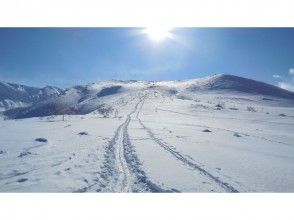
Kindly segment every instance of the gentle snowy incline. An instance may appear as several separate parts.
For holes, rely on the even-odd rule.
[[[141,119],[140,119],[137,114],[137,118],[142,126],[147,132],[154,142],[155,142],[161,147],[169,153],[178,160],[182,162],[187,166],[191,168],[199,171],[204,175],[208,177],[211,181],[213,181],[218,184],[227,191],[230,192],[238,192],[238,190],[236,189],[228,183],[222,181],[217,177],[213,175],[206,170],[202,168],[201,167],[201,166],[195,163],[191,157],[186,157],[181,154],[182,153],[177,152],[176,148],[163,142],[160,138],[155,137],[155,135],[150,129],[145,126]],[[143,107],[144,101],[142,105],[141,107]]]
[[[280,89],[270,85],[234,76],[217,75],[201,79],[167,82],[111,81],[78,86],[66,90],[52,98],[24,108],[8,110],[16,117],[10,119],[0,116],[0,192],[7,192],[294,192],[294,93]],[[247,86],[254,90],[246,92]],[[65,114],[64,121],[62,115],[55,114]],[[25,116],[39,116],[30,118]]]
[[[283,108],[267,106],[263,106],[258,112],[250,112],[226,109],[218,110],[207,107],[211,104],[210,100],[203,99],[199,95],[197,102],[200,107],[195,108],[193,102],[189,100],[172,100],[168,97],[158,98],[158,91],[156,96],[147,99],[139,116],[145,126],[150,132],[149,136],[154,138],[169,153],[178,158],[196,165],[220,181],[236,190],[242,192],[251,191],[293,191],[294,156],[293,133],[291,132],[294,128],[293,108]],[[191,189],[185,188],[185,191],[198,191],[197,188]],[[288,117],[278,116],[283,111]],[[202,105],[208,109],[203,111]],[[231,101],[230,104],[236,104]],[[244,107],[238,106],[239,109]]]
[[[97,181],[97,176],[104,152],[103,146],[111,136],[110,134],[114,131],[119,122],[119,120],[105,119],[89,116],[83,118],[80,116],[67,116],[66,121],[62,121],[60,117],[52,120],[35,118],[16,121],[1,121],[0,144],[2,154],[0,154],[0,191],[9,192],[72,192],[96,183]],[[44,138],[48,141],[44,143],[34,140],[38,138]]]

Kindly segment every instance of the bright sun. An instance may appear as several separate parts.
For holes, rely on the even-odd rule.
[[[170,31],[171,31],[171,28],[157,27],[150,27],[143,29],[143,33],[147,34],[152,40],[157,42],[160,41],[161,41],[167,38],[171,38],[172,35]]]

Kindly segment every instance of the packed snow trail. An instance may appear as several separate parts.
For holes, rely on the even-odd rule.
[[[105,156],[105,160],[101,169],[100,175],[101,179],[96,183],[100,187],[95,191],[110,192],[176,192],[176,190],[166,190],[162,189],[158,186],[150,181],[146,176],[145,172],[141,168],[141,164],[130,142],[128,131],[128,127],[131,120],[131,115],[135,113],[138,109],[138,105],[142,102],[142,98],[135,106],[134,110],[129,114],[127,116],[126,120],[117,128],[113,137],[109,142],[106,148]],[[90,191],[88,190],[94,186],[94,184],[87,189],[83,190],[78,190],[81,192]]]
[[[144,104],[144,99],[140,107],[140,109],[137,113],[136,116],[138,120],[141,125],[146,131],[152,140],[178,160],[185,164],[187,166],[191,168],[199,171],[206,176],[211,180],[218,184],[221,187],[228,192],[240,192],[228,183],[224,182],[217,177],[213,175],[209,172],[206,170],[202,168],[190,159],[177,152],[175,147],[169,145],[165,143],[160,139],[156,137],[154,133],[147,127],[145,125],[139,117],[139,114]]]

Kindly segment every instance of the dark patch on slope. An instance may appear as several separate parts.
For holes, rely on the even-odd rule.
[[[118,93],[122,86],[110,86],[112,87],[108,87],[101,90],[97,95],[97,97],[101,97],[111,95]]]

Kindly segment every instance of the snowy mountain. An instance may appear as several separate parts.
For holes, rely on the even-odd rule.
[[[59,96],[63,93],[62,89],[56,88],[58,87],[47,86],[43,88],[38,88],[17,84],[12,83],[0,82],[0,112],[2,109],[2,111],[16,108],[21,107],[26,107],[35,104],[35,103]]]
[[[1,100],[9,98],[15,102],[19,101],[28,105],[7,110],[5,114],[11,118],[23,118],[19,120],[5,120],[0,116],[0,192],[294,192],[294,93],[260,82],[230,75],[216,75],[208,77],[188,80],[152,82],[140,81],[109,81],[77,86],[62,91],[48,88],[45,97],[40,94],[38,89],[13,84],[3,85],[16,96],[8,96],[11,92],[1,93]],[[34,99],[34,94],[40,95]],[[53,116],[62,114],[66,116]]]
[[[174,96],[181,99],[195,99],[198,95],[211,93],[218,94],[236,95],[239,97],[246,95],[257,96],[264,101],[285,100],[281,103],[294,103],[294,93],[269,84],[253,80],[231,75],[218,74],[213,76],[197,79],[174,81],[163,81],[159,82],[141,81],[121,81],[115,80],[76,86],[63,91],[54,87],[47,87],[39,89],[12,84],[5,84],[8,86],[2,88],[10,88],[9,92],[1,92],[1,100],[13,100],[13,105],[8,106],[11,109],[4,113],[11,118],[23,118],[63,114],[86,114],[98,110],[117,107],[114,103],[124,96],[136,92],[157,91],[169,96]]]

